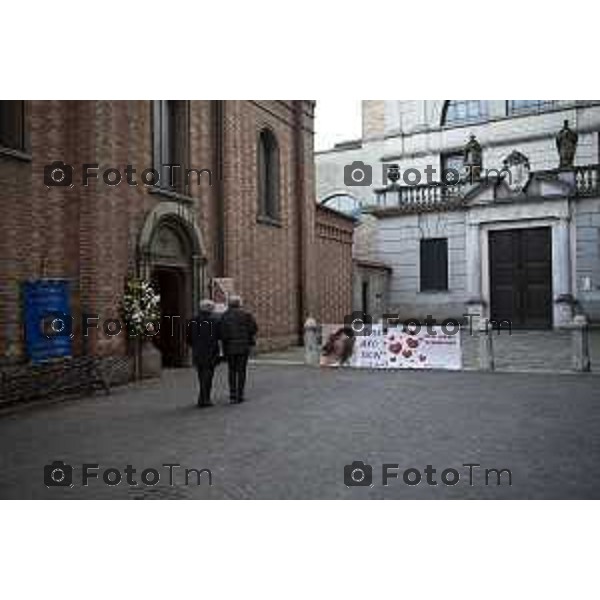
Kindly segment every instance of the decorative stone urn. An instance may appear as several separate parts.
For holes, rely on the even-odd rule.
[[[400,170],[398,164],[388,164],[387,167],[387,177],[391,183],[392,188],[393,187],[397,186],[400,178]]]

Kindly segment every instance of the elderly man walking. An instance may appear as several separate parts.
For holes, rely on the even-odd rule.
[[[245,400],[244,395],[248,357],[252,346],[254,346],[258,328],[255,320],[251,313],[242,308],[241,298],[237,296],[230,296],[228,304],[228,308],[222,315],[220,332],[223,345],[223,350],[228,363],[230,398],[231,403],[240,403]]]
[[[192,348],[193,362],[197,369],[200,388],[198,399],[198,407],[202,408],[212,406],[211,393],[215,367],[218,365],[219,357],[220,321],[214,312],[215,304],[210,300],[205,299],[200,302],[200,309],[198,314],[188,325],[188,342]]]

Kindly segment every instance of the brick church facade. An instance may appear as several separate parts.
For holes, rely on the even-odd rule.
[[[298,342],[307,316],[339,321],[351,309],[351,268],[352,220],[316,205],[314,191],[313,138],[314,101],[0,101],[0,199],[3,205],[0,226],[0,358],[4,363],[26,361],[23,316],[23,283],[29,280],[58,279],[69,281],[71,312],[74,318],[73,354],[123,355],[127,352],[125,335],[106,336],[101,327],[91,329],[87,338],[81,334],[81,314],[98,314],[101,320],[122,318],[119,310],[127,277],[136,276],[153,280],[160,289],[164,312],[190,318],[200,298],[226,291],[239,293],[260,324],[259,350],[282,348]],[[56,160],[72,166],[72,185],[48,185],[49,168]],[[172,364],[183,363],[186,344],[175,338],[163,349]],[[318,263],[326,264],[337,283],[333,289],[323,289],[324,274]],[[166,164],[178,164],[193,170],[188,179],[180,169],[164,170]],[[158,165],[160,180],[155,186],[152,172],[142,173]],[[83,184],[85,170],[93,175]]]

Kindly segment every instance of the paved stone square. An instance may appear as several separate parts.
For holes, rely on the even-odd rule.
[[[457,372],[390,372],[344,369],[319,369],[301,366],[257,364],[251,365],[247,404],[227,405],[226,372],[221,368],[216,385],[216,407],[202,411],[194,407],[197,384],[192,369],[165,371],[160,379],[115,389],[111,396],[98,396],[38,407],[0,417],[0,498],[336,498],[340,499],[389,498],[600,498],[600,380],[594,375]],[[114,488],[102,483],[102,471],[110,466],[123,470],[128,463],[136,469],[138,483],[142,469],[157,468],[162,476],[157,487],[129,486],[124,480]],[[58,459],[74,466],[73,488],[46,488],[43,479],[44,465]],[[345,487],[344,466],[358,459],[373,466],[373,487]],[[423,471],[429,463],[436,471],[437,486],[427,484],[425,473],[417,487],[403,484],[402,472],[413,467]],[[204,477],[200,486],[183,485],[182,468],[211,468],[213,485]],[[86,487],[81,486],[81,464],[98,462],[101,474]],[[499,487],[493,474],[487,487],[484,483],[484,469],[511,469],[512,487],[504,473]],[[398,463],[398,478],[382,486],[382,463]],[[441,483],[441,471],[451,468],[458,470],[461,479],[454,487]],[[176,485],[169,487],[165,463],[180,463],[182,469],[173,471]],[[470,486],[466,463],[479,463],[481,468],[474,468],[474,486]]]

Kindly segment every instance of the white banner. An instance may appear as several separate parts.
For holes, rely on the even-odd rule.
[[[459,330],[453,335],[444,334],[441,327],[421,327],[419,331],[412,327],[406,329],[402,326],[388,327],[385,333],[381,324],[373,324],[370,335],[355,335],[351,328],[340,325],[323,325],[323,349],[321,359],[321,366],[349,366],[359,368],[416,369],[437,369],[460,370],[462,366],[462,357]]]
[[[373,325],[370,336],[355,336],[355,339],[353,352],[351,366],[362,368],[387,368],[387,358],[383,341],[382,325]]]
[[[443,332],[441,327],[421,327],[417,333],[410,333],[410,326],[406,332],[401,326],[388,328],[387,333],[381,336],[388,368],[411,368],[415,369],[426,368],[457,370],[462,369],[462,360],[460,338],[460,330],[453,335],[448,335]]]

